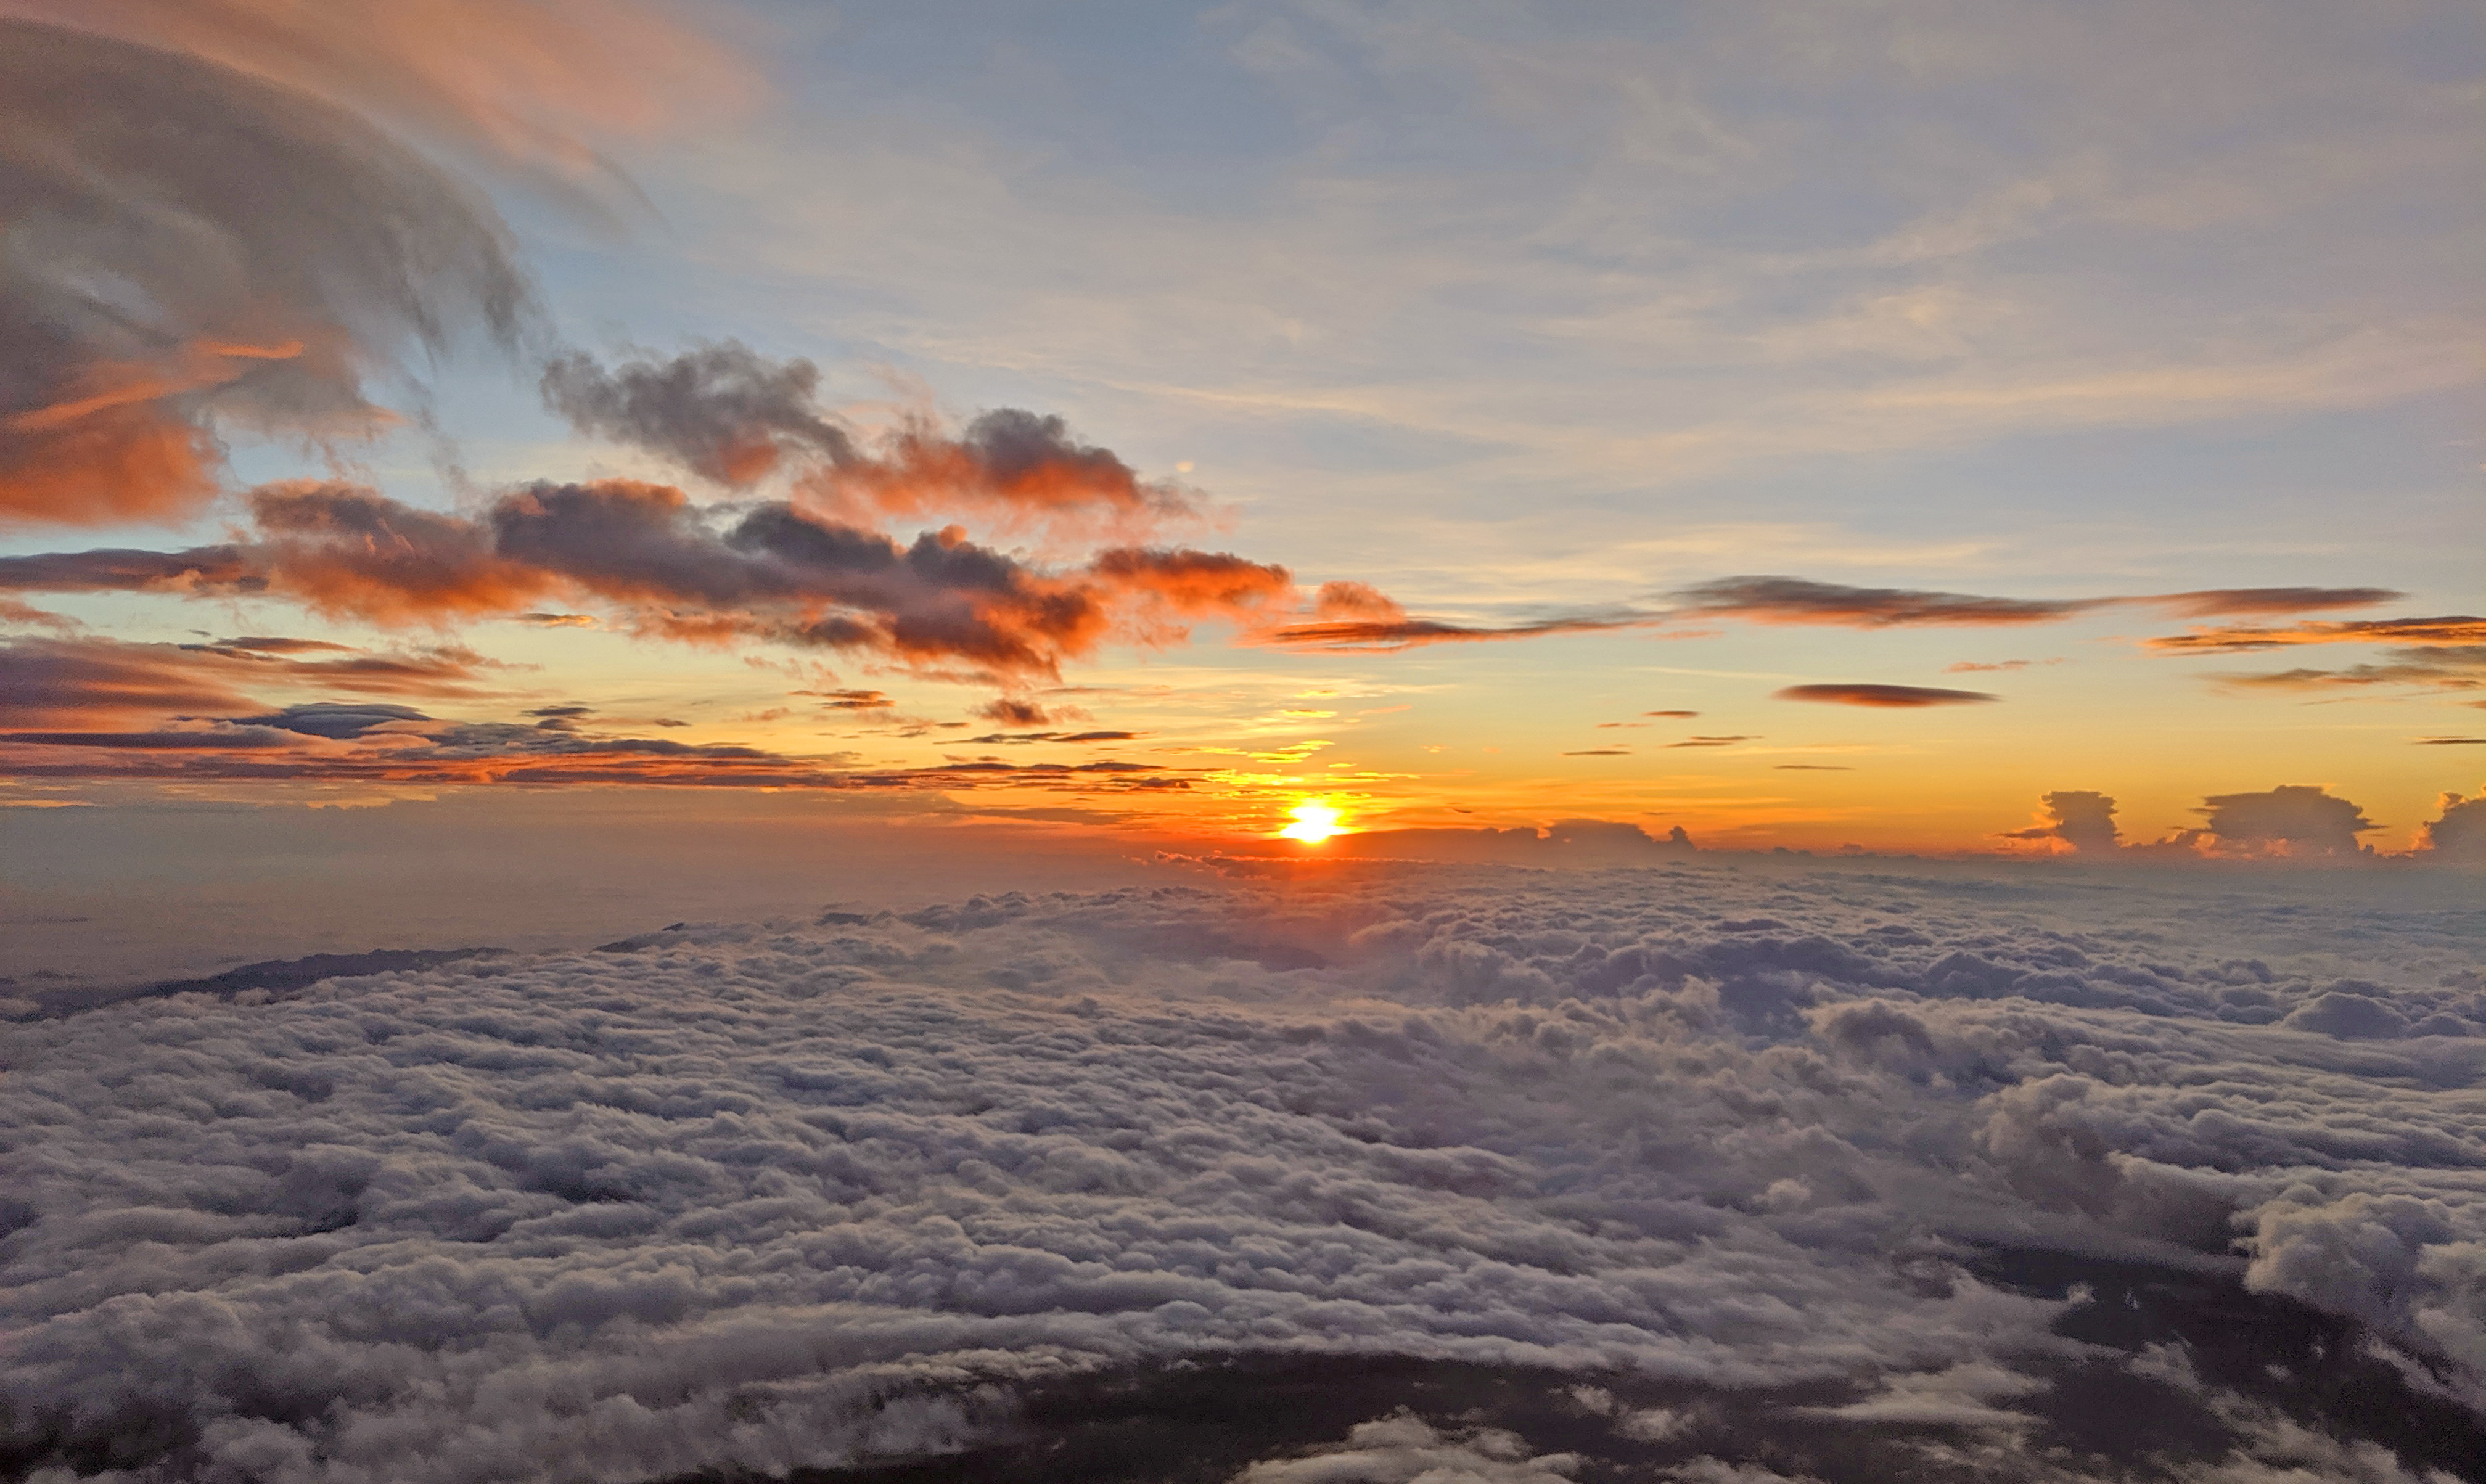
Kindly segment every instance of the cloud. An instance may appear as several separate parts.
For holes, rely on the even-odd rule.
[[[1834,765],[1790,763],[1774,765],[1775,770],[1785,771],[1854,771],[1850,765]]]
[[[1697,736],[1667,745],[1669,749],[1725,747],[1748,741],[1759,740],[1758,736],[1740,734],[1710,736]]]
[[[273,10],[242,0],[9,0],[1,10],[190,54],[390,122],[509,173],[576,208],[606,217],[643,212],[636,189],[604,153],[600,142],[613,136],[646,138],[740,114],[766,95],[765,81],[751,63],[666,11],[639,0],[343,0]]]
[[[2381,827],[2367,820],[2356,804],[2328,794],[2324,787],[2308,785],[2284,785],[2263,792],[2210,796],[2196,811],[2206,815],[2204,834],[2221,851],[2318,857],[2352,856],[2369,853],[2357,837]]]
[[[1919,590],[1856,587],[1783,575],[1726,577],[1676,590],[1669,595],[1676,606],[1662,612],[1611,610],[1508,626],[1473,626],[1405,618],[1395,603],[1320,614],[1314,621],[1283,626],[1267,638],[1280,646],[1356,652],[1401,649],[1430,644],[1492,641],[1659,625],[1686,619],[1738,618],[1772,624],[1813,624],[1874,628],[1916,626],[2012,626],[2058,621],[2120,605],[2156,603],[2189,614],[2266,614],[2365,604],[2398,595],[2386,590],[2288,588],[2209,591],[2141,597],[2027,599]],[[2028,660],[1996,665],[1955,664],[1954,671],[2025,669]]]
[[[2162,606],[2187,617],[2286,614],[2367,606],[2394,600],[2407,595],[2397,591],[2368,587],[2346,588],[2279,587],[2271,588],[2206,590],[2155,595],[2138,600]]]
[[[2486,737],[2445,736],[2430,736],[2415,739],[2417,745],[2435,746],[2452,746],[2486,745]]]
[[[972,709],[971,714],[981,719],[1017,727],[1041,727],[1053,719],[1041,705],[1020,699],[1000,698]]]
[[[1699,848],[1680,825],[1659,837],[1629,821],[1575,818],[1559,820],[1547,827],[1425,828],[1357,831],[1333,838],[1319,846],[1319,858],[1515,865],[1553,868],[1595,868],[1658,864],[1691,858]]]
[[[1673,710],[1659,710],[1645,712],[1642,715],[1654,718],[1686,719],[1696,718],[1701,714],[1699,711],[1675,709]]]
[[[655,452],[704,478],[736,487],[751,484],[791,459],[845,463],[857,457],[848,429],[825,417],[815,403],[818,371],[809,360],[769,361],[736,341],[697,345],[664,362],[636,359],[608,370],[585,352],[571,352],[547,362],[540,380],[545,402],[581,431]]]
[[[2105,599],[2033,600],[1911,590],[1852,587],[1787,576],[1739,576],[1694,585],[1672,593],[1684,615],[1744,618],[1769,623],[1836,624],[1867,627],[1936,625],[1991,626],[2059,621],[2112,601]]]
[[[1364,620],[1394,621],[1404,618],[1404,612],[1398,603],[1367,584],[1349,581],[1333,581],[1322,584],[1315,592],[1314,614],[1317,618],[1330,621],[1360,619]]]
[[[1874,683],[1816,683],[1785,687],[1774,693],[1777,699],[1833,703],[1880,708],[1913,708],[1995,701],[2002,698],[1986,693],[1950,689]]]
[[[1651,616],[1601,617],[1590,616],[1554,618],[1504,626],[1473,626],[1429,619],[1330,619],[1283,624],[1256,636],[1261,642],[1277,646],[1337,652],[1390,652],[1440,644],[1498,642],[1574,634],[1607,632],[1649,626],[1664,620]]]
[[[2044,823],[2034,827],[2002,833],[2001,838],[2030,840],[2047,839],[2063,841],[2080,853],[2111,853],[2120,848],[2120,833],[2115,823],[2116,802],[2112,796],[2085,790],[2064,790],[2048,793],[2041,800]]]
[[[2464,691],[2486,688],[2486,644],[2440,646],[2406,646],[2387,649],[2381,662],[2363,663],[2335,670],[2303,667],[2269,673],[2226,673],[2215,677],[2222,683],[2245,688],[2315,692],[2384,685],[2404,685],[2436,690]]]
[[[373,729],[406,722],[428,722],[433,719],[417,709],[395,704],[361,702],[307,702],[289,706],[278,712],[263,715],[229,718],[230,726],[252,728],[269,728],[335,740],[358,739]]]
[[[2472,1076],[2486,1007],[2451,912],[2397,901],[2387,914],[2289,878],[2196,877],[2052,893],[2024,877],[1716,865],[1684,850],[1612,875],[1348,863],[1230,862],[1229,877],[1091,895],[1006,893],[912,912],[750,926],[677,924],[585,952],[380,961],[320,984],[284,974],[85,1010],[19,997],[0,1116],[45,1132],[2,1205],[16,1298],[0,1375],[12,1456],[35,1470],[101,1456],[168,1478],[356,1474],[435,1484],[566,1471],[621,1479],[861,1467],[932,1455],[981,1477],[1149,1477],[1117,1452],[1255,1463],[1263,1478],[1416,1478],[1425,1471],[1665,1478],[2421,1477],[2473,1456],[2485,1357]],[[1009,1466],[1075,1446],[1097,1450],[1086,1473]],[[2364,979],[2336,978],[2335,946],[2353,934]]]
[[[1343,1443],[1294,1460],[1256,1462],[1234,1477],[1234,1484],[1414,1484],[1420,1480],[1439,1484],[1568,1484],[1579,1465],[1568,1455],[1537,1457],[1519,1436],[1496,1429],[1478,1428],[1446,1435],[1412,1415],[1400,1415],[1354,1426]]]
[[[802,504],[850,524],[944,513],[982,516],[1008,527],[1063,524],[1143,535],[1167,522],[1197,519],[1203,513],[1193,495],[1169,482],[1144,481],[1116,453],[1074,438],[1063,419],[1013,407],[983,412],[953,436],[928,416],[912,416],[870,449],[818,402],[819,371],[809,359],[772,359],[732,340],[699,344],[661,361],[642,354],[609,369],[587,351],[570,351],[548,362],[540,381],[545,402],[580,431],[652,452],[707,480],[741,488],[781,473],[798,483]]]
[[[2447,860],[2486,862],[2486,788],[2478,798],[2467,798],[2453,791],[2443,795],[2440,802],[2441,815],[2424,826],[2424,850]]]
[[[1142,643],[1173,643],[1188,632],[1165,615],[1257,623],[1291,591],[1286,572],[1226,554],[1164,548],[1107,548],[1083,567],[1048,571],[974,542],[953,527],[904,543],[774,501],[709,510],[671,486],[605,480],[588,484],[537,483],[505,493],[476,517],[424,511],[357,485],[302,481],[262,486],[251,497],[257,539],[177,554],[97,552],[0,559],[0,587],[23,591],[170,591],[193,596],[259,594],[286,597],[331,616],[400,624],[522,615],[548,596],[608,602],[633,630],[696,643],[761,642],[859,651],[914,663],[966,662],[1004,676],[1053,676],[1063,659],[1091,654],[1119,627]]]
[[[2197,628],[2182,635],[2156,637],[2143,642],[2150,649],[2163,653],[2235,653],[2335,643],[2384,643],[2418,646],[2486,646],[2486,619],[2469,615],[2427,618],[2330,621],[2314,620],[2280,628],[2258,625],[2236,625]]]
[[[882,691],[866,689],[842,689],[826,691],[797,691],[790,694],[819,698],[822,706],[827,709],[864,712],[895,709],[896,702]]]
[[[456,646],[405,653],[331,652],[343,646],[264,638],[199,645],[142,645],[96,637],[0,639],[0,770],[22,779],[362,783],[423,786],[498,783],[948,790],[1003,786],[1055,793],[1116,794],[1188,787],[1190,773],[1111,757],[1077,764],[957,761],[918,768],[858,768],[842,756],[795,756],[734,744],[695,744],[632,736],[590,726],[591,708],[567,703],[528,708],[521,723],[448,721],[397,701],[336,698],[396,697],[470,701],[494,698],[489,662]],[[270,705],[267,691],[312,692],[324,698]],[[1129,732],[1091,732],[1057,739],[1091,743],[1129,739]]]
[[[0,18],[0,193],[12,202],[0,280],[0,523],[79,525],[189,518],[218,492],[223,456],[219,427],[316,438],[362,435],[393,420],[365,397],[365,381],[476,340],[511,346],[528,312],[529,290],[488,204],[354,115],[214,64],[52,26]]]

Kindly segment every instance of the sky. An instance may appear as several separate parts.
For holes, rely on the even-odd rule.
[[[0,0],[0,1462],[37,1484],[627,1484],[732,1478],[1135,1484],[2445,1483],[2486,1474],[2486,528],[2478,521],[2486,11],[2451,0],[1707,4],[848,4],[750,0]]]
[[[1877,853],[2450,858],[2474,851],[2486,777],[2478,431],[2481,184],[2472,138],[2486,29],[2468,5],[1189,6],[399,4],[8,0],[7,122],[6,422],[0,442],[0,814],[26,893],[111,877],[116,840],[190,811],[344,857],[508,814],[558,835],[622,811],[731,834],[767,817],[964,861],[1284,849],[1308,805],[1332,852],[1545,860],[1564,820],[1605,848]],[[332,808],[430,824],[313,821]],[[212,891],[211,849],[174,864]]]

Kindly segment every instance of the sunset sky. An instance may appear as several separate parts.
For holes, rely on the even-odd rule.
[[[0,0],[0,1473],[46,1484],[2450,1484],[2486,1470],[2486,6],[2439,0]]]
[[[2480,576],[2478,13],[2463,4],[1801,7],[1233,4],[1206,7],[350,5],[10,0],[13,222],[0,509],[0,804],[112,811],[362,804],[439,811],[480,791],[551,821],[652,788],[686,828],[767,811],[872,828],[1009,821],[1141,853],[1269,841],[1310,801],[1357,833],[1616,823],[1722,849],[2063,853],[2078,832],[2044,795],[2108,795],[2122,840],[2210,854],[2427,846],[2426,825],[2486,779],[2486,626]],[[2274,825],[2204,802],[2262,793]],[[111,827],[44,822],[47,851]],[[138,98],[179,127],[131,127]]]

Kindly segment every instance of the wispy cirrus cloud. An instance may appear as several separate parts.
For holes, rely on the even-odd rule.
[[[2198,628],[2182,635],[2156,637],[2143,642],[2149,649],[2168,654],[2250,652],[2317,645],[2359,643],[2450,646],[2486,645],[2486,618],[2469,614],[2435,617],[2359,620],[2313,620],[2287,626],[2233,625]]]
[[[2302,667],[2274,672],[2218,673],[2214,677],[2221,685],[2251,690],[2318,692],[2361,689],[2379,686],[2404,686],[2445,691],[2468,691],[2486,688],[2486,644],[2455,645],[2438,646],[2413,646],[2388,648],[2378,660],[2332,669]]]
[[[224,427],[316,439],[365,435],[398,420],[367,398],[365,385],[476,341],[512,351],[530,314],[531,292],[503,226],[483,199],[352,112],[210,62],[61,27],[0,17],[0,194],[13,202],[0,266],[0,524],[80,525],[187,519],[220,492]]]
[[[180,52],[282,89],[305,91],[448,147],[581,210],[608,218],[645,213],[647,204],[605,148],[610,140],[649,138],[741,116],[769,94],[764,74],[749,58],[671,10],[640,0],[331,0],[323,5],[270,7],[248,0],[4,0],[0,12]]]

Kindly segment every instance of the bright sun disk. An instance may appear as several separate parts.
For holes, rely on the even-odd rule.
[[[1316,844],[1340,832],[1341,811],[1335,807],[1316,801],[1308,801],[1292,808],[1287,813],[1295,822],[1280,832],[1283,837]]]

